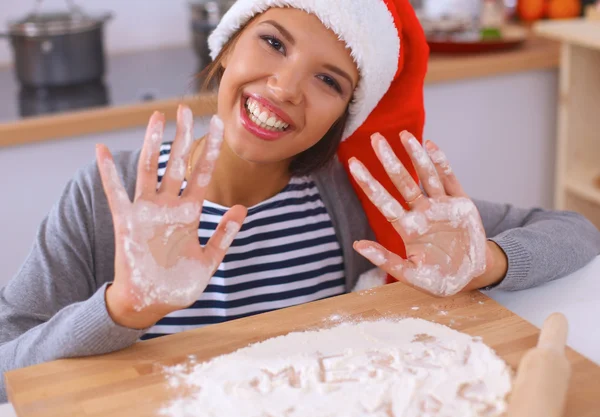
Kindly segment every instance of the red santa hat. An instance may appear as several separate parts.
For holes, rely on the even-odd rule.
[[[229,39],[253,17],[273,7],[293,7],[318,16],[322,23],[346,43],[359,70],[360,78],[349,110],[350,114],[337,155],[348,171],[348,159],[353,156],[361,160],[371,172],[398,201],[405,203],[381,165],[370,145],[370,136],[377,131],[387,138],[395,152],[416,179],[416,174],[408,156],[399,139],[399,133],[406,129],[421,141],[425,117],[423,97],[423,89],[429,52],[424,33],[409,0],[238,0],[223,17],[221,21],[208,40],[212,58],[216,57]],[[404,255],[404,246],[400,238],[384,217],[352,180],[355,189],[378,241],[393,252]]]

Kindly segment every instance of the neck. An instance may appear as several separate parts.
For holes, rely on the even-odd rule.
[[[213,172],[212,178],[204,198],[214,203],[227,207],[232,207],[236,205],[242,205],[246,207],[251,207],[276,195],[288,184],[291,177],[288,171],[289,163],[259,164],[246,161],[238,157],[229,147],[224,140],[220,156]],[[200,149],[193,156],[195,164],[201,153]]]

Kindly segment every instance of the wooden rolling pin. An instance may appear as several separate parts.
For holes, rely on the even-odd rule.
[[[568,328],[568,324],[565,316],[559,313],[553,313],[544,322],[539,338],[537,346],[526,353],[519,364],[517,375],[511,394],[508,410],[507,417],[559,417],[563,416],[569,380],[571,375],[571,366],[565,355],[565,348]]]

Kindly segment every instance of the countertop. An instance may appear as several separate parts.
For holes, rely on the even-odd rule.
[[[597,296],[600,292],[600,257],[596,257],[591,263],[567,277],[533,289],[510,293],[506,292],[492,291],[486,294],[515,313],[539,327],[547,316],[556,311],[561,312],[566,315],[570,325],[568,341],[569,346],[598,364],[600,364],[600,333],[591,331],[590,322],[595,317],[600,317],[600,305],[597,301]],[[11,405],[0,405],[0,417],[14,417],[15,413]]]
[[[195,113],[202,114],[212,110],[215,99],[211,97],[200,99],[196,96],[198,84],[194,77],[198,70],[198,62],[191,47],[184,46],[152,51],[144,51],[107,57],[107,76],[103,84],[88,86],[97,97],[88,108],[44,115],[23,117],[23,113],[27,114],[36,109],[60,108],[60,104],[50,103],[43,97],[21,89],[11,68],[0,69],[0,89],[4,97],[0,102],[0,147],[31,143],[45,140],[58,139],[136,127],[145,125],[152,111],[157,110],[164,112],[168,120],[174,120],[176,107],[181,101],[191,106]],[[427,85],[536,70],[557,68],[559,60],[559,45],[553,41],[532,37],[521,47],[507,51],[473,55],[451,55],[431,54],[426,80]],[[38,102],[25,102],[37,97]]]

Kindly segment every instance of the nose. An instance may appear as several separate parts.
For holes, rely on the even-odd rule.
[[[295,70],[290,66],[285,66],[287,67],[278,69],[268,78],[267,86],[269,90],[278,101],[283,102],[287,102],[298,106],[303,101],[303,77],[300,71]]]

